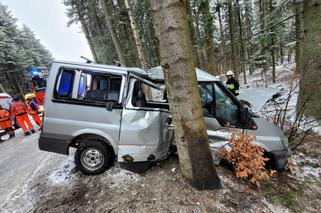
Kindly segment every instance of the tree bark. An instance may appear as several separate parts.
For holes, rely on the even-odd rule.
[[[95,62],[97,62],[98,61],[97,54],[94,47],[92,39],[89,32],[88,27],[85,20],[82,10],[80,7],[79,2],[76,1],[75,4],[77,13],[82,27],[82,29],[84,33],[90,49],[93,56]]]
[[[234,18],[233,13],[232,1],[230,0],[228,2],[228,8],[229,24],[230,34],[230,38],[232,53],[232,68],[234,72],[235,77],[238,81],[239,79],[239,74],[237,60],[238,62],[237,54],[237,50],[235,42],[235,22]]]
[[[205,39],[205,52],[206,52],[208,68],[210,73],[214,75],[219,75],[220,73],[218,69],[217,62],[215,54],[214,38],[213,36],[214,32],[213,25],[213,18],[210,12],[209,5],[209,1],[207,0],[203,0],[200,4],[200,8],[199,8],[202,15],[202,21],[204,29]]]
[[[244,84],[247,84],[246,76],[245,63],[245,50],[243,40],[243,30],[242,25],[241,12],[240,7],[239,0],[237,0],[238,17],[239,25],[239,30],[240,44],[241,50],[240,48],[241,58],[241,72],[243,72]]]
[[[302,39],[303,29],[302,4],[301,2],[297,2],[295,6],[295,24],[296,42],[296,53],[295,58],[296,66],[295,73],[298,74],[300,73],[301,60],[302,54]]]
[[[138,57],[140,62],[140,66],[143,68],[146,68],[146,61],[143,49],[143,46],[141,40],[139,36],[138,30],[136,25],[135,20],[131,7],[131,0],[125,0],[125,4],[128,14],[132,31],[134,36],[135,41],[138,53]]]
[[[160,44],[161,61],[164,66],[164,74],[173,121],[179,156],[181,171],[184,177],[190,181],[191,185],[199,189],[211,189],[220,187],[220,182],[214,166],[211,151],[209,146],[207,132],[204,120],[196,76],[190,32],[188,25],[186,9],[186,2],[181,0],[152,0],[151,2],[155,22],[156,34],[159,40]]]
[[[191,4],[191,0],[186,0],[188,18],[188,22],[191,33],[191,41],[192,39],[194,57],[195,65],[199,67],[200,65],[200,63],[198,55],[198,38],[196,38],[196,35],[194,25],[194,18],[192,13]]]
[[[107,0],[101,0],[100,2],[104,12],[108,26],[113,42],[116,50],[117,54],[119,60],[122,65],[127,66],[127,61],[125,57],[124,56],[123,49],[120,42],[118,36],[117,38],[117,33],[116,33],[114,24],[112,20],[112,15],[110,10],[108,6]]]
[[[222,21],[221,12],[221,7],[222,7],[221,3],[218,3],[217,8],[219,23],[220,32],[221,40],[221,46],[223,58],[223,69],[225,74],[229,69],[227,59],[227,54],[225,38],[224,33]]]
[[[300,84],[300,88],[298,100],[297,110],[298,112],[305,106],[304,114],[315,118],[321,121],[321,110],[320,112],[321,104],[321,85],[320,87],[321,79],[321,53],[320,49],[321,43],[321,0],[306,0],[303,2],[304,38],[304,42],[302,47],[301,68],[300,67],[301,72],[302,80]]]
[[[276,67],[275,62],[276,64],[275,55],[275,48],[274,44],[275,46],[274,37],[274,28],[271,28],[270,31],[271,41],[271,45],[270,49],[272,60],[272,82],[275,83],[276,81]],[[274,9],[272,0],[270,0],[270,13],[271,15]],[[272,20],[271,23],[273,23]]]

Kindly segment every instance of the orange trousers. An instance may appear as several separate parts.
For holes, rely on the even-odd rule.
[[[42,122],[40,118],[39,114],[34,114],[36,115],[32,115],[33,119],[40,128],[42,124]]]
[[[16,121],[17,119],[18,123],[23,130],[24,133],[28,132],[28,129],[29,127],[29,130],[33,130],[34,128],[32,124],[29,119],[27,112],[26,114],[16,116]],[[28,126],[28,128],[26,127]]]

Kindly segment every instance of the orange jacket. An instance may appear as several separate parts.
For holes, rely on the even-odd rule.
[[[10,120],[10,114],[8,110],[6,109],[1,109],[0,112],[0,122],[2,122]]]
[[[10,114],[8,110],[6,109],[1,109],[0,112],[0,129],[4,129],[11,128],[12,126],[12,124],[10,118]]]
[[[28,105],[28,112],[30,115],[34,115],[38,114],[38,109],[39,111],[38,106],[34,101],[31,101]]]
[[[12,103],[11,109],[11,113],[16,116],[22,115],[27,113],[28,112],[28,108],[27,108],[26,104],[21,101],[16,101]]]

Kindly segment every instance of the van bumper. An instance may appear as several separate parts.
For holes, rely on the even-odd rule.
[[[69,149],[68,149],[70,141],[71,141],[71,137],[69,136],[59,134],[45,133],[41,133],[38,142],[38,146],[40,150],[45,151],[51,152],[68,155],[69,153]]]
[[[285,149],[287,150],[275,151],[271,152],[273,156],[275,162],[275,166],[277,170],[281,170],[285,168],[287,164],[287,160],[290,155],[291,157],[291,153],[290,149]]]

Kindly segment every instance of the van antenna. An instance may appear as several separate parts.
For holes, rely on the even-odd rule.
[[[88,64],[93,63],[95,62],[83,56],[81,56],[79,57],[87,61],[86,62],[86,63],[90,63]]]

